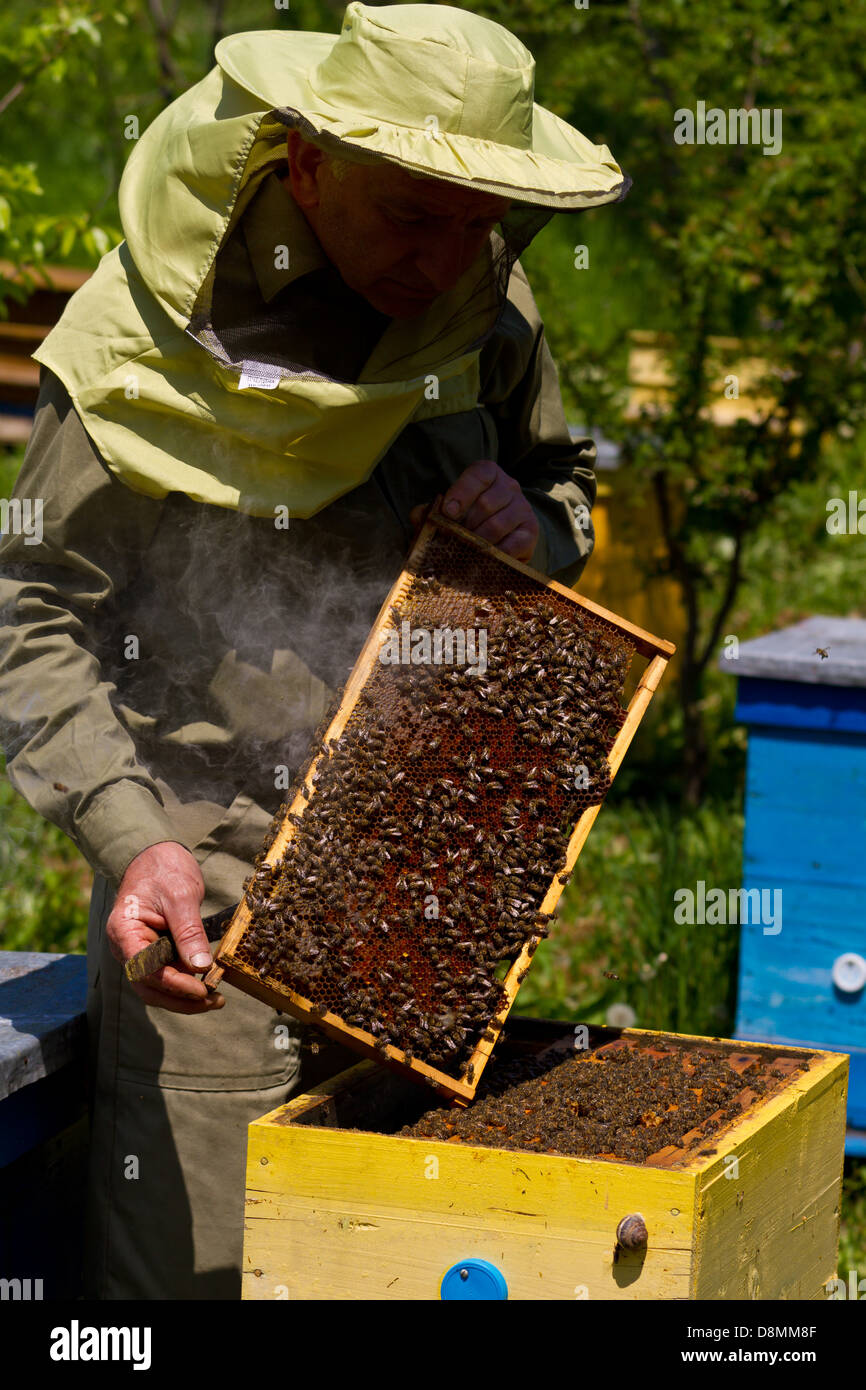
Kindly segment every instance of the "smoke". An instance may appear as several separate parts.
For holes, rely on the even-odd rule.
[[[225,805],[243,789],[268,810],[275,810],[286,794],[275,785],[275,767],[285,766],[291,774],[306,761],[313,733],[351,671],[372,624],[405,558],[407,535],[397,518],[383,505],[380,489],[372,480],[314,518],[279,528],[274,520],[196,503],[176,492],[166,499],[162,521],[135,582],[119,597],[99,652],[105,677],[116,682],[117,700],[151,774],[168,782],[183,800],[206,799]],[[137,636],[138,659],[124,658],[124,638]],[[371,528],[376,527],[377,544],[371,546]]]

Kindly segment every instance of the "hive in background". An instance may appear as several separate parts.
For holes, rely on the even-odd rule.
[[[332,1037],[426,1081],[455,1100],[471,1099],[485,1063],[616,770],[674,649],[437,517],[426,524],[362,651],[321,745],[314,752],[297,795],[278,815],[210,974],[322,1028]],[[634,654],[648,661],[626,711],[621,699]]]

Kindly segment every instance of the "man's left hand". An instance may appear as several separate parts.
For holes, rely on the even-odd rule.
[[[444,515],[519,560],[529,562],[534,552],[539,532],[539,523],[518,482],[491,460],[479,460],[469,466],[442,497],[441,508]],[[419,522],[424,509],[414,508],[411,518],[415,525]]]

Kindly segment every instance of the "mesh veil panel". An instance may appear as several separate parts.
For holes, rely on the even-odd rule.
[[[220,269],[219,253],[200,291],[188,331],[224,364],[241,367],[272,381],[294,376],[357,383],[362,367],[390,321],[343,284],[336,272],[314,271],[293,283],[269,302],[236,303],[218,308],[214,285]],[[418,375],[419,353],[427,372],[480,348],[494,332],[505,306],[512,269],[521,254],[557,211],[555,207],[514,201],[466,276],[467,291],[449,315],[429,314],[432,325],[426,340],[414,342],[412,350],[377,364],[376,381],[399,381]],[[367,155],[359,159],[357,149],[333,137],[314,132],[297,112],[273,111],[273,117],[296,129],[330,155],[356,163],[390,163],[399,168],[397,161]],[[466,188],[459,180],[440,180]]]

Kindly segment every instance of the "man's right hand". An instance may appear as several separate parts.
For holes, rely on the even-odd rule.
[[[161,968],[146,980],[131,986],[147,1005],[187,1014],[206,1013],[225,1005],[225,996],[209,991],[197,975],[210,968],[212,962],[210,946],[201,921],[200,908],[205,892],[203,879],[196,859],[184,846],[174,842],[161,842],[142,851],[130,862],[122,878],[106,929],[112,955],[122,964],[156,939],[159,931],[169,929],[180,958],[178,962]]]

